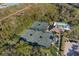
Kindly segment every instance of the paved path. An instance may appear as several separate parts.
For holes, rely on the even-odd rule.
[[[5,17],[1,19],[0,18],[0,22],[16,14],[25,10],[26,9],[27,9],[33,5],[30,5],[26,7],[20,10],[19,10],[16,12]]]

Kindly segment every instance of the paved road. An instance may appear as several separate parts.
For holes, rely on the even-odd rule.
[[[0,18],[0,22],[12,16],[25,10],[26,9],[27,9],[33,5],[30,5],[26,7],[20,10],[19,10],[16,12],[5,17],[1,19]]]

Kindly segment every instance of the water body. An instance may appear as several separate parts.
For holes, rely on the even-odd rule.
[[[0,8],[6,8],[11,6],[18,5],[18,3],[4,3],[0,5]]]

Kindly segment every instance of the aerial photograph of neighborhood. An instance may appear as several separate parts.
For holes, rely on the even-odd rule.
[[[77,3],[0,3],[0,56],[79,56],[79,4]]]

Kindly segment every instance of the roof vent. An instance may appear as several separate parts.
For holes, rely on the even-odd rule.
[[[42,38],[42,36],[39,37]]]
[[[51,34],[49,38],[52,39],[53,39],[53,36]]]
[[[29,35],[32,36],[32,34]]]
[[[39,26],[41,25],[39,24],[38,24]]]

